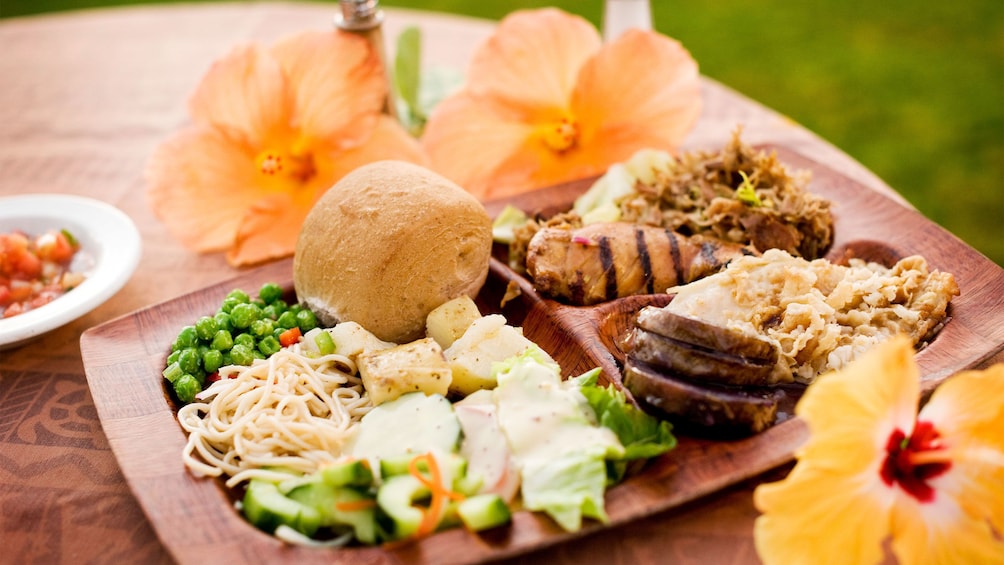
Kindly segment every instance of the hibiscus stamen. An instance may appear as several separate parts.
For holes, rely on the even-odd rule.
[[[928,480],[947,472],[952,464],[950,453],[941,441],[939,433],[929,421],[918,421],[911,436],[907,436],[902,430],[896,429],[891,433],[886,446],[886,456],[880,471],[883,481],[890,486],[896,485],[921,502],[933,502],[935,492]]]
[[[282,176],[303,183],[310,179],[316,172],[311,154],[303,151],[290,153],[269,149],[260,153],[255,161],[257,170],[263,175],[271,177]]]
[[[542,138],[545,145],[550,148],[558,152],[562,152],[571,148],[577,143],[579,135],[579,127],[577,122],[573,118],[567,117],[563,117],[560,121],[544,125],[541,129]]]
[[[260,172],[265,175],[272,176],[282,172],[283,167],[282,160],[282,156],[274,152],[266,151],[257,159],[257,166]]]

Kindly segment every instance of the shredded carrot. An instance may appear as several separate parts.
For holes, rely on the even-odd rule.
[[[449,499],[462,500],[464,496],[447,488],[443,483],[442,476],[435,457],[430,453],[415,456],[409,463],[409,473],[414,476],[424,485],[430,489],[431,497],[429,506],[424,512],[422,521],[416,533],[416,537],[421,537],[430,534],[435,531],[446,503]],[[420,461],[425,461],[428,468],[430,477],[425,477],[418,468]]]
[[[375,507],[377,501],[370,499],[362,499],[360,500],[345,502],[339,502],[334,505],[336,509],[343,512],[350,512],[368,509]]]

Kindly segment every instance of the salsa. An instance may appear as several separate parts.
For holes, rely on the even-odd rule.
[[[0,318],[8,318],[47,304],[80,284],[85,278],[83,273],[71,271],[71,262],[80,248],[79,242],[66,230],[50,230],[34,238],[19,229],[0,235]]]

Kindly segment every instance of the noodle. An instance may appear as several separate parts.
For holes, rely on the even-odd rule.
[[[220,369],[220,379],[198,396],[203,401],[187,404],[178,410],[178,421],[190,435],[182,456],[186,466],[197,475],[217,477],[228,474],[227,486],[231,487],[253,478],[286,479],[289,475],[273,468],[282,468],[310,474],[323,465],[337,460],[359,421],[372,408],[351,360],[341,355],[307,357],[296,346],[282,349],[265,360],[257,360],[250,366],[227,366]]]

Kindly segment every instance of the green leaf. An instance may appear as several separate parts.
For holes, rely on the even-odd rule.
[[[624,460],[655,457],[676,447],[676,439],[672,433],[672,425],[668,422],[659,420],[645,413],[627,402],[624,393],[608,387],[593,385],[580,388],[594,411],[600,424],[612,430],[625,448]]]
[[[403,30],[398,36],[394,70],[395,86],[399,96],[405,103],[412,116],[424,118],[419,101],[421,70],[421,31],[416,27],[412,26]]]
[[[736,198],[745,204],[752,207],[757,207],[762,206],[762,202],[756,193],[755,188],[752,182],[749,178],[743,171],[739,171],[739,173],[744,180],[736,190],[735,195]]]

